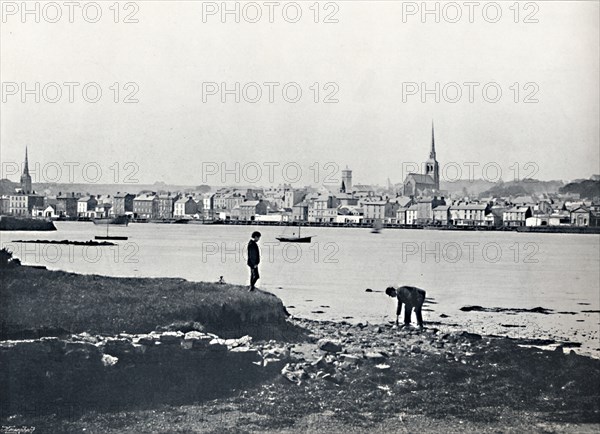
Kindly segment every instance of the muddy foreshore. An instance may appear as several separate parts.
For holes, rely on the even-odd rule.
[[[201,401],[186,393],[194,381],[180,381],[174,391],[179,390],[188,399],[141,405],[115,406],[105,409],[78,409],[76,404],[51,414],[12,414],[2,420],[4,426],[36,427],[36,432],[91,432],[95,433],[178,432],[412,432],[596,432],[600,426],[600,360],[578,355],[562,346],[553,351],[543,350],[512,339],[482,336],[466,332],[449,332],[431,327],[423,329],[394,329],[388,324],[353,324],[290,318],[293,326],[308,330],[305,338],[287,342],[243,340],[240,346],[261,356],[256,365],[265,364],[278,368],[256,382],[250,382],[222,391],[220,396]],[[251,370],[235,372],[250,377],[256,374]],[[198,374],[190,372],[186,377],[192,380]]]

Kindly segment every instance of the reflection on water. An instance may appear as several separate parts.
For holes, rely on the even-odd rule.
[[[380,291],[391,284],[413,285],[425,289],[432,302],[426,306],[425,320],[458,324],[473,331],[526,337],[550,335],[584,343],[584,352],[598,354],[600,255],[599,235],[432,231],[426,230],[385,230],[375,235],[368,229],[326,228],[307,228],[302,235],[314,235],[312,244],[285,244],[275,240],[285,229],[276,227],[260,227],[262,260],[259,287],[277,294],[295,315],[324,319],[379,322],[394,319],[395,302]],[[103,232],[105,228],[84,222],[56,222],[57,232],[2,232],[2,241],[26,264],[42,264],[51,269],[118,276],[142,276],[181,277],[196,281],[216,281],[222,275],[227,283],[246,284],[248,279],[245,248],[251,232],[257,227],[244,226],[132,224],[128,227],[111,227],[111,235],[126,235],[130,240],[117,242],[117,246],[97,247],[11,243],[12,240],[63,239],[86,241]],[[522,308],[542,307],[553,310],[553,314],[519,313],[461,312],[460,308],[467,305],[478,305],[486,307]],[[369,287],[375,292],[364,292]]]

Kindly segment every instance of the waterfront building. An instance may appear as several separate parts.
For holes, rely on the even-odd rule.
[[[339,203],[334,195],[328,194],[330,195],[322,195],[311,203],[308,210],[308,222],[325,223],[330,223],[335,222],[337,215],[337,210]]]
[[[0,197],[0,215],[8,215],[9,213],[9,198],[7,195],[3,195],[1,196]]]
[[[496,205],[491,207],[489,213],[485,217],[485,225],[491,227],[501,227],[503,224],[503,214],[506,209],[505,207]]]
[[[198,213],[198,201],[197,203],[191,195],[187,197],[183,197],[175,202],[175,206],[173,212],[173,216],[177,219],[186,218],[191,218]]]
[[[214,193],[207,193],[203,194],[201,199],[202,203],[202,207],[205,220],[206,219],[212,220],[214,217]]]
[[[16,193],[8,195],[8,213],[9,215],[25,217],[29,215],[29,199],[28,195],[20,193]]]
[[[28,212],[30,215],[33,208],[34,207],[43,207],[45,199],[44,196],[37,194],[35,192],[28,194],[27,193],[28,199]]]
[[[55,205],[48,205],[46,206],[35,206],[32,211],[32,217],[41,218],[55,218],[59,216],[57,215]]]
[[[158,218],[159,208],[158,201],[158,197],[153,193],[139,194],[133,201],[133,207],[134,217],[137,219],[145,220]]]
[[[239,205],[239,219],[245,221],[252,221],[256,220],[256,215],[267,215],[267,202],[263,200],[255,200],[253,201],[245,201]]]
[[[295,204],[292,208],[292,220],[296,222],[304,222],[308,220],[308,214],[309,204],[305,201]]]
[[[486,217],[491,208],[489,204],[473,203],[466,203],[460,202],[457,204],[450,206],[450,219],[452,224],[456,226],[487,226]],[[523,219],[523,226],[525,223],[525,219]]]
[[[359,198],[350,193],[336,193],[335,196],[341,206],[354,206],[358,205],[359,201]]]
[[[406,215],[408,208],[409,207],[401,207],[397,210],[396,215],[396,223],[400,225],[406,225]]]
[[[371,224],[376,220],[381,220],[385,219],[386,213],[386,208],[389,204],[387,201],[381,200],[379,201],[367,201],[363,203],[363,222],[367,224]]]
[[[550,226],[567,226],[571,224],[571,219],[570,212],[566,210],[555,210],[550,214],[548,224]]]
[[[80,197],[73,192],[69,195],[68,193],[63,195],[60,191],[56,198],[56,212],[58,216],[74,218],[78,216],[78,201]]]
[[[417,200],[416,203],[418,209],[417,218],[417,224],[422,225],[428,225],[434,222],[433,209],[440,205],[446,205],[444,198],[439,199],[435,197],[423,197]]]
[[[525,226],[529,227],[548,226],[549,224],[549,220],[550,216],[545,214],[535,214],[530,217],[526,218],[525,225]]]
[[[113,197],[113,212],[116,216],[128,214],[133,214],[133,202],[136,196],[133,194],[117,192]]]
[[[113,205],[113,199],[108,195],[106,196],[98,196],[97,199],[98,203],[95,209],[95,215],[89,217],[98,218],[106,218],[114,216]]]
[[[307,195],[307,191],[304,189],[294,189],[290,188],[285,190],[284,195],[283,208],[293,208],[297,204],[303,201]]]
[[[417,204],[412,204],[411,206],[407,208],[406,212],[405,223],[403,224],[410,225],[415,225],[417,224],[418,214],[418,208]]]
[[[590,226],[590,210],[584,206],[580,206],[575,209],[570,211],[570,222],[572,226],[582,227],[586,227]]]
[[[512,227],[525,226],[526,222],[526,219],[532,216],[532,212],[530,206],[515,206],[503,212],[503,222],[504,226]]]
[[[450,217],[450,205],[446,204],[439,204],[433,208],[432,213],[432,222],[434,225],[445,226],[449,225]]]
[[[240,206],[241,205],[236,205],[233,209],[225,211],[226,217],[227,215],[226,219],[236,220],[240,220],[241,211]]]
[[[91,213],[95,215],[95,210],[98,204],[98,202],[94,195],[85,195],[87,196],[80,197],[77,202],[77,213],[78,217],[91,217]]]
[[[174,203],[181,197],[178,195],[173,195],[169,192],[165,194],[164,193],[157,196],[158,200],[158,213],[157,218],[162,219],[173,219]]]
[[[377,201],[367,201],[363,202],[363,216],[364,214],[363,222],[367,224],[371,224],[378,220],[390,223],[395,222],[397,217],[396,213],[400,207],[397,202],[391,202],[387,200],[379,200]]]
[[[245,201],[245,194],[238,190],[234,190],[226,188],[218,190],[215,194],[213,200],[214,205],[214,209],[220,212],[228,210],[230,211],[236,206],[240,204]]]

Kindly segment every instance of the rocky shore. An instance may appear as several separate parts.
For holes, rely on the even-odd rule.
[[[115,358],[104,357],[104,369],[126,368],[127,352],[139,345],[146,346],[146,356],[163,344],[164,364],[163,376],[177,379],[169,389],[168,399],[129,406],[120,404],[110,409],[91,408],[48,415],[11,414],[3,423],[18,426],[36,426],[36,432],[215,432],[437,432],[596,432],[600,426],[600,361],[579,355],[563,347],[548,351],[511,339],[483,336],[466,332],[447,332],[437,328],[413,329],[394,329],[391,324],[354,324],[291,318],[292,325],[307,330],[307,338],[294,341],[255,341],[248,337],[227,340],[201,332],[166,331],[142,336],[120,336],[109,339],[83,336],[87,339],[101,339],[93,344]],[[183,369],[174,359],[212,345],[218,346],[223,354],[242,354],[235,364],[219,362],[225,369],[198,374],[194,369],[200,366],[198,359]],[[205,395],[198,395],[198,380],[217,375],[231,386]],[[140,359],[129,367],[129,379],[134,377]]]

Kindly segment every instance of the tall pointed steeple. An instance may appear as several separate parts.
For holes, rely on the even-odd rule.
[[[24,165],[23,172],[20,179],[21,189],[23,193],[28,194],[32,194],[32,181],[31,177],[29,173],[28,160],[28,150],[26,146],[26,152]]]
[[[24,174],[29,175],[28,160],[28,148],[26,145],[26,151],[24,167]]]
[[[431,144],[430,159],[436,159],[435,143],[434,130],[434,124],[432,120],[432,135]]]
[[[430,154],[429,158],[425,164],[425,174],[431,176],[434,182],[434,189],[439,191],[439,163],[437,162],[436,155],[435,144],[434,125],[432,120],[432,128],[431,147]]]

